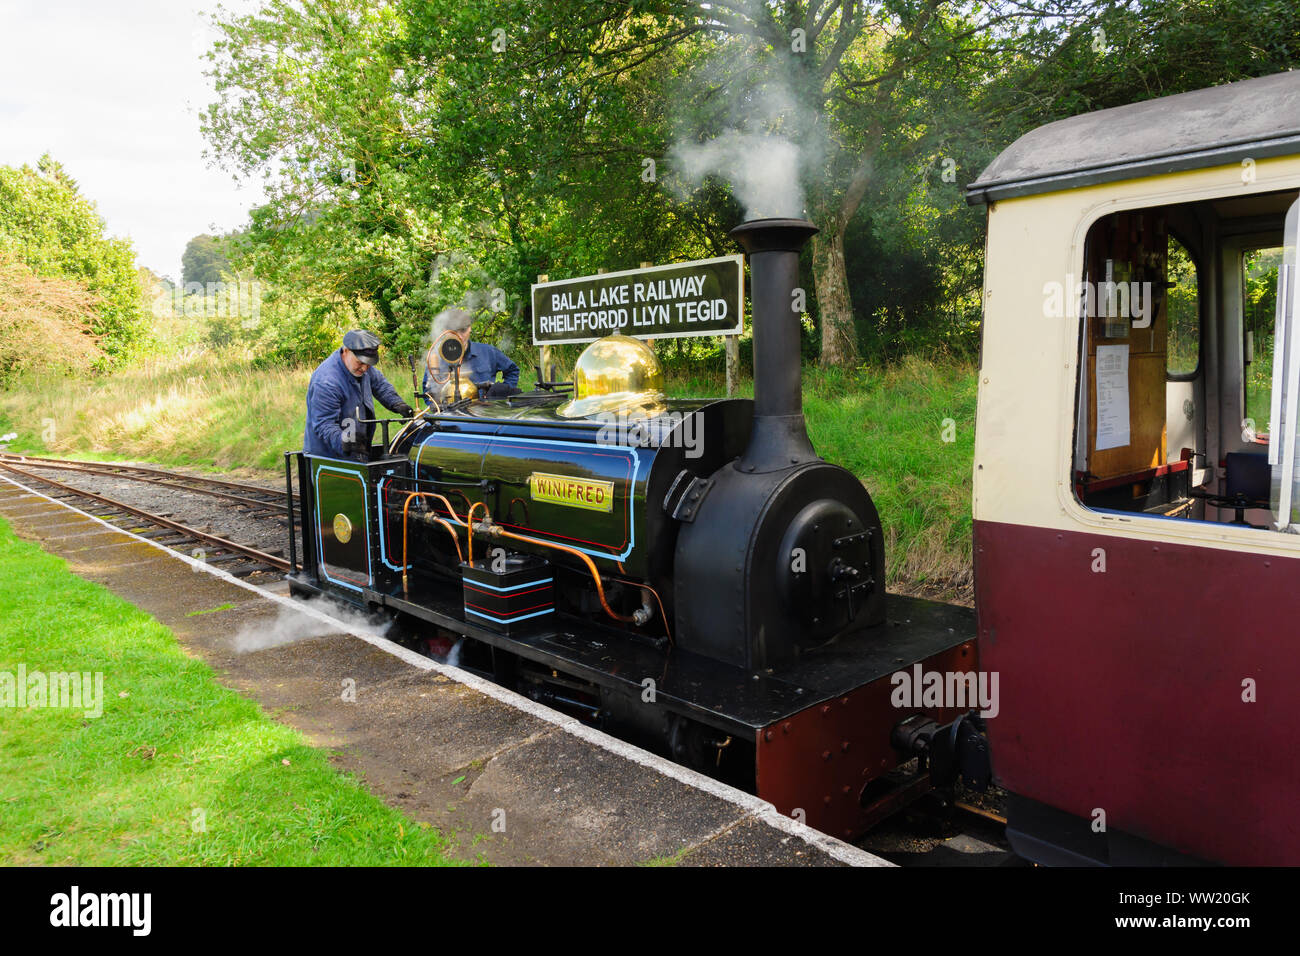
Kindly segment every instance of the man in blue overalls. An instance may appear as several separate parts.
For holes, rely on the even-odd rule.
[[[362,330],[352,330],[345,335],[342,347],[318,366],[311,376],[306,396],[307,414],[303,452],[313,455],[345,459],[368,460],[374,425],[362,421],[375,419],[373,398],[377,398],[384,406],[405,419],[415,413],[383,375],[374,367],[378,359],[379,338],[372,333]]]
[[[518,367],[505,353],[491,345],[470,340],[472,314],[462,308],[451,308],[439,314],[434,321],[435,341],[444,331],[450,331],[460,338],[465,349],[459,368],[459,381],[480,387],[480,397],[504,397],[516,393],[520,372]],[[436,397],[454,372],[439,357],[437,371],[432,373],[427,363],[421,390],[427,395]],[[497,373],[503,373],[503,382],[495,383]]]

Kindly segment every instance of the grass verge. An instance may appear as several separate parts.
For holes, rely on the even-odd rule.
[[[331,766],[326,752],[308,746],[299,733],[266,717],[257,705],[218,685],[209,666],[184,654],[169,630],[100,586],[71,575],[65,562],[14,536],[6,522],[0,523],[0,674],[82,672],[103,674],[102,717],[87,717],[85,708],[0,707],[0,861],[22,865],[447,865],[446,844],[437,831],[408,819]]]
[[[191,348],[165,357],[141,361],[110,374],[75,381],[56,375],[34,373],[23,377],[0,395],[0,430],[18,435],[11,443],[12,450],[75,457],[145,461],[215,470],[244,469],[282,472],[282,452],[301,447],[305,417],[305,395],[311,368],[252,369],[246,356],[233,351],[217,352]]]

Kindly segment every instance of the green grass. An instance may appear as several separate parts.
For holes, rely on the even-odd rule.
[[[408,819],[332,768],[326,752],[309,747],[299,733],[267,718],[255,704],[220,686],[205,663],[186,657],[169,630],[100,586],[71,575],[64,561],[16,538],[0,519],[0,671],[102,672],[103,716],[86,718],[82,709],[0,707],[0,860],[7,864],[94,865],[447,865],[446,844],[438,832]]]
[[[1247,405],[1246,415],[1255,422],[1255,431],[1261,434],[1270,432],[1273,359],[1273,336],[1269,334],[1256,336],[1254,363],[1249,366],[1245,379],[1245,386]]]
[[[191,617],[209,614],[233,608],[235,605],[231,603],[226,603],[210,609],[202,609],[186,613],[186,617]]]
[[[0,433],[18,432],[13,450],[81,457],[147,461],[219,470],[249,467],[269,478],[282,473],[282,451],[301,447],[308,369],[254,370],[240,352],[200,352],[192,349],[85,382],[31,375],[0,395]],[[841,371],[804,368],[805,411],[813,444],[825,459],[846,466],[863,480],[875,501],[885,528],[890,587],[960,588],[970,581],[970,514],[976,372],[972,363],[946,358],[929,361],[911,358],[890,366]],[[667,387],[673,397],[716,397],[726,392],[722,373],[676,371],[670,366]],[[405,397],[411,395],[410,371],[401,360],[380,367]],[[943,420],[954,421],[954,442],[943,442]],[[752,397],[752,380],[740,382],[739,395]],[[533,373],[525,368],[520,383],[530,385]]]
[[[803,369],[804,411],[813,445],[825,460],[847,467],[865,483],[877,507],[885,530],[889,587],[936,587],[942,591],[967,585],[971,578],[971,503],[977,374],[975,364],[954,360],[926,361],[913,357],[891,366],[843,370]],[[675,396],[721,394],[725,387],[720,375],[670,376],[669,393]],[[739,383],[737,394],[752,398],[752,380]],[[944,419],[953,420],[945,437]]]
[[[640,862],[637,866],[646,867],[673,867],[677,866],[684,860],[689,848],[683,847],[674,853],[653,857],[645,861]]]
[[[912,358],[887,369],[866,369],[843,374],[821,373],[811,378],[812,389],[804,403],[813,445],[826,460],[843,465],[864,481],[879,511],[885,531],[890,585],[963,585],[970,582],[972,478],[977,375],[974,365],[939,365]]]

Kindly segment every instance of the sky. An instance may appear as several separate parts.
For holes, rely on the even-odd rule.
[[[218,0],[0,0],[0,165],[32,165],[48,151],[80,185],[83,195],[96,203],[110,235],[131,239],[140,265],[179,280],[181,255],[188,240],[201,232],[220,233],[241,226],[262,195],[256,181],[240,189],[229,173],[208,165],[197,113],[213,99],[201,57],[213,35],[204,14],[215,9]],[[226,8],[241,12],[258,6],[253,0],[221,0]]]

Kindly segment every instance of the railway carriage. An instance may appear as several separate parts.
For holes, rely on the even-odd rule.
[[[974,550],[981,664],[1000,675],[1000,714],[988,724],[996,778],[1012,795],[1007,832],[1020,855],[1048,862],[1147,862],[1193,858],[1239,864],[1300,864],[1300,734],[1294,716],[1300,677],[1300,515],[1296,487],[1297,370],[1295,251],[1300,175],[1300,73],[1291,72],[1075,117],[1039,128],[1012,144],[968,189],[968,199],[988,207],[984,331],[978,395],[974,482]],[[1277,269],[1277,308],[1262,308],[1250,297],[1266,269]]]

